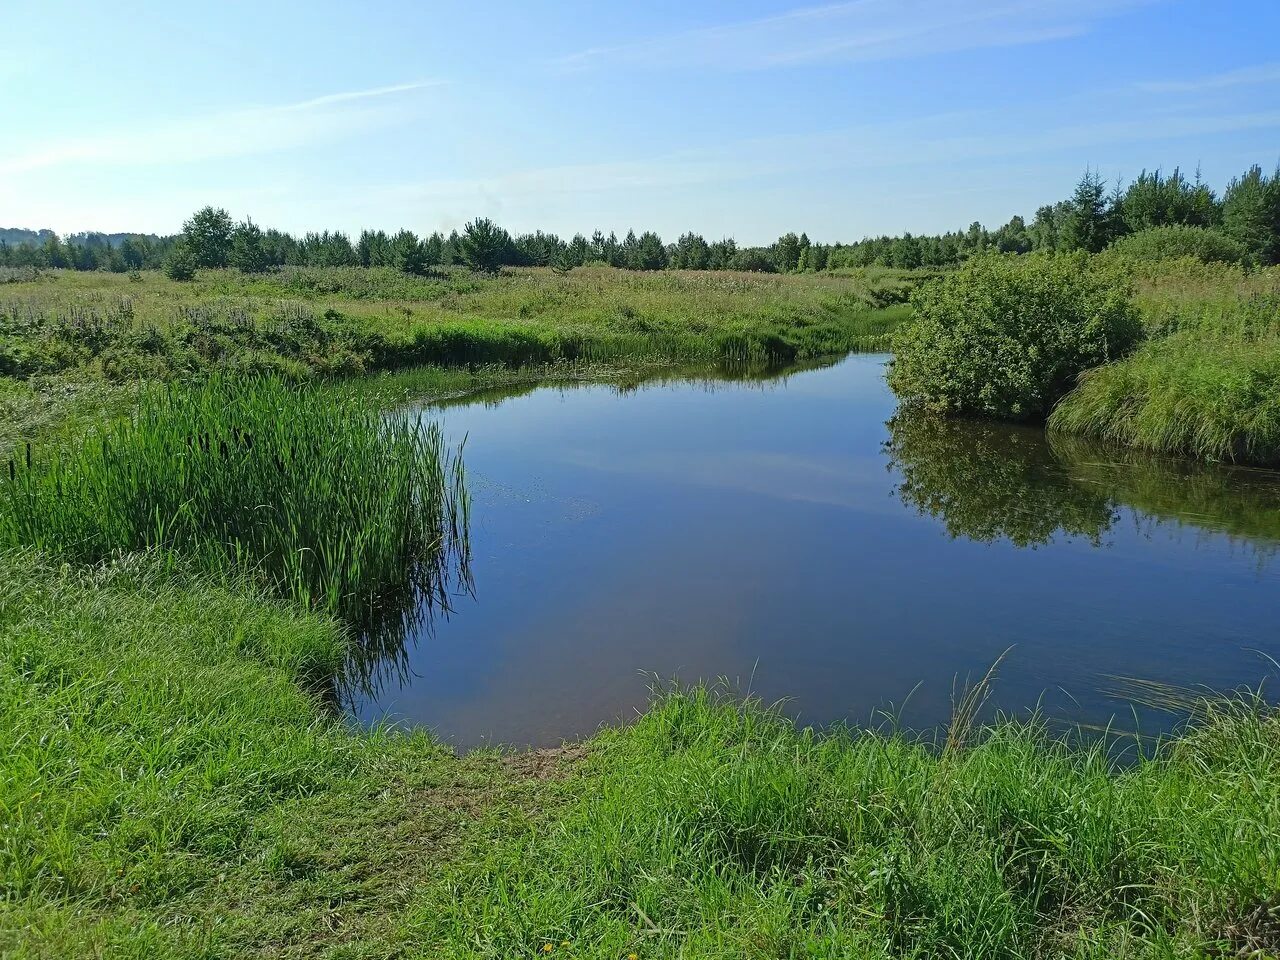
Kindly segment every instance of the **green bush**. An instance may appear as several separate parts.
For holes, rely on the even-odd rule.
[[[1204,262],[1241,263],[1248,253],[1241,244],[1217,230],[1183,225],[1167,225],[1144,230],[1119,238],[1107,249],[1110,253],[1133,260],[1154,261],[1192,257]]]
[[[182,282],[193,280],[196,274],[197,266],[196,259],[192,253],[185,245],[180,243],[173,250],[164,263],[164,272],[169,279]]]
[[[896,355],[887,380],[905,405],[942,413],[1020,420],[1043,419],[1085,370],[1126,354],[1138,340],[1142,325],[1127,282],[1117,272],[1097,266],[1084,254],[1067,255],[987,256],[976,258],[954,273],[918,289],[912,297],[912,318],[894,336]]]

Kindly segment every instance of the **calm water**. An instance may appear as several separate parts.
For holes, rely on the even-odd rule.
[[[425,413],[464,447],[472,497],[473,597],[460,597],[450,618],[417,630],[399,671],[387,665],[373,677],[380,689],[355,704],[359,718],[424,724],[460,748],[482,743],[549,746],[642,708],[653,676],[689,681],[722,677],[809,722],[868,721],[888,707],[917,728],[946,721],[955,678],[980,674],[1009,646],[992,703],[1013,711],[1035,706],[1072,722],[1135,724],[1120,677],[1221,688],[1257,684],[1276,668],[1264,656],[1280,657],[1280,482],[1266,472],[1202,468],[1045,439],[1041,431],[895,418],[895,403],[883,381],[884,357],[864,356],[762,382],[673,382],[624,390],[608,386],[551,387]],[[1161,713],[1139,712],[1138,721],[1149,732],[1169,722]]]

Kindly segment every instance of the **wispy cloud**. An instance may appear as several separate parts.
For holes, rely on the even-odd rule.
[[[1182,80],[1169,80],[1145,82],[1138,84],[1139,88],[1150,93],[1194,93],[1240,86],[1280,82],[1280,62],[1247,67],[1214,75]]]
[[[808,170],[896,168],[911,163],[936,164],[1067,152],[1074,155],[1130,143],[1175,141],[1231,132],[1280,128],[1280,111],[1216,114],[1184,113],[1177,116],[1150,117],[1139,113],[1109,121],[1082,121],[1038,126],[1031,132],[1008,133],[996,122],[1008,114],[966,111],[855,126],[819,133],[751,138],[635,160],[565,165],[512,171],[481,178],[439,179],[373,188],[380,198],[408,204],[519,198],[616,192],[663,191],[694,185],[750,180]]]
[[[395,119],[400,113],[386,103],[390,98],[444,84],[440,81],[421,81],[367,89],[333,93],[298,102],[279,105],[253,106],[176,119],[137,129],[41,145],[0,158],[0,175],[13,175],[79,163],[102,165],[162,165],[274,152],[352,132]]]
[[[1030,44],[1085,34],[1097,21],[1154,0],[855,0],[796,9],[779,15],[731,23],[612,46],[595,47],[558,58],[553,63],[568,69],[620,66],[664,68],[693,67],[752,70],[811,62],[892,60],[969,49]]]

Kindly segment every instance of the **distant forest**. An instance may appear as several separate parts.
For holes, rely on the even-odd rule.
[[[232,267],[251,274],[287,266],[374,266],[421,274],[436,266],[459,264],[490,272],[505,266],[546,266],[563,269],[595,263],[636,270],[733,270],[791,273],[879,266],[905,269],[950,267],[982,252],[1101,251],[1114,244],[1138,256],[1189,254],[1206,259],[1254,265],[1280,264],[1280,169],[1269,175],[1256,165],[1217,193],[1197,176],[1145,171],[1130,184],[1111,184],[1087,170],[1068,199],[1039,208],[1029,224],[1019,215],[994,230],[974,221],[967,229],[936,235],[883,236],[846,244],[813,242],[806,234],[787,233],[768,247],[741,247],[731,238],[709,241],[691,231],[666,244],[656,232],[580,235],[567,239],[541,231],[513,236],[489,219],[474,220],[462,231],[421,237],[412,232],[363,231],[355,241],[339,230],[295,236],[246,221],[235,223],[228,211],[207,207],[195,213],[177,236],[87,233],[59,237],[49,230],[0,229],[0,266],[125,272],[163,268],[175,279],[187,279],[200,269]]]

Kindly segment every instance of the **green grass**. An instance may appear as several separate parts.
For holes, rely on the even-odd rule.
[[[1185,259],[1139,266],[1139,301],[1146,327],[1146,341],[1128,358],[1088,371],[1050,415],[1051,431],[1082,435],[1163,454],[1195,457],[1202,460],[1271,466],[1280,465],[1280,293],[1280,269],[1244,273],[1240,268]]]
[[[562,787],[565,802],[553,826],[537,825],[471,851],[423,895],[409,922],[426,957],[527,957],[543,943],[557,956],[581,958],[974,957],[1156,957],[1267,954],[1280,948],[1275,896],[1280,879],[1280,725],[1247,702],[1214,707],[1203,727],[1121,770],[1108,759],[1106,749],[1057,739],[1036,723],[1006,723],[975,733],[960,746],[939,750],[903,734],[800,730],[773,713],[697,690],[661,699],[636,725],[599,734],[581,776]]]
[[[144,392],[135,412],[80,443],[47,450],[29,443],[13,452],[0,479],[0,545],[35,548],[80,563],[94,563],[117,554],[152,548],[191,559],[213,573],[253,572],[272,589],[305,607],[328,610],[364,626],[387,612],[398,621],[401,612],[391,598],[419,595],[444,603],[451,555],[465,555],[466,500],[459,459],[447,452],[437,429],[404,416],[383,417],[374,406],[336,391],[291,387],[274,380],[215,378],[197,386],[155,387]]]
[[[634,725],[605,730],[586,745],[581,763],[480,752],[458,759],[420,735],[353,731],[328,713],[302,678],[336,666],[347,641],[336,622],[266,596],[249,584],[209,579],[144,556],[86,570],[10,553],[0,588],[0,802],[0,954],[18,957],[531,957],[549,943],[555,956],[589,958],[908,956],[1091,957],[1261,956],[1280,948],[1274,896],[1280,881],[1280,723],[1253,701],[1210,705],[1190,732],[1118,767],[1105,747],[1054,737],[1034,721],[975,728],[966,709],[944,743],[900,733],[802,730],[757,704],[726,700],[704,689],[666,694]]]
[[[525,778],[499,755],[479,753],[460,761],[422,735],[352,731],[324,707],[304,678],[335,671],[346,652],[347,634],[334,620],[270,598],[249,584],[191,574],[153,556],[134,556],[100,567],[74,568],[22,552],[0,558],[0,787],[0,956],[153,958],[328,954],[355,940],[386,944],[394,937],[394,920],[444,857],[467,837],[483,806],[506,811],[511,819],[538,797],[525,794]]]
[[[458,759],[425,735],[350,728],[332,709],[327,686],[354,654],[351,625],[420,573],[438,590],[447,543],[464,550],[465,504],[439,438],[379,409],[491,387],[497,399],[539,377],[591,378],[625,363],[633,386],[683,360],[753,361],[746,367],[873,342],[895,324],[905,283],[895,275],[778,278],[585,270],[416,279],[375,271],[294,271],[253,279],[215,272],[185,286],[161,279],[62,274],[4,284],[1,362],[23,379],[0,378],[0,535],[0,949],[0,957],[498,957],[669,958],[1270,956],[1280,953],[1280,720],[1254,699],[1198,704],[1196,726],[1120,766],[1103,743],[1053,735],[1036,720],[973,728],[970,697],[945,740],[887,731],[801,730],[759,704],[727,700],[705,689],[664,694],[636,724],[609,729],[563,757],[479,752]],[[912,468],[904,496],[967,527],[1013,537],[1106,529],[1112,498],[1161,502],[1168,478],[1118,480],[1063,435],[1003,453],[1001,436],[964,437],[968,467],[935,475],[927,470],[954,433],[898,422],[895,455]],[[1139,284],[1151,338],[1132,360],[1185,337],[1186,367],[1157,358],[1185,390],[1224,315],[1241,320],[1228,343],[1257,345],[1273,335],[1259,279],[1237,273],[1191,282],[1163,276]],[[1012,531],[992,525],[989,508],[1065,482],[1081,485],[1065,516],[1032,517]],[[398,369],[338,385],[293,387],[242,375],[275,371],[292,378]],[[467,369],[399,368],[421,359],[468,364]],[[1209,500],[1235,494],[1193,476]],[[1206,382],[1251,361],[1234,354]],[[184,380],[181,386],[130,385],[151,378]]]
[[[1148,341],[1130,358],[1089,371],[1050,416],[1050,430],[1077,433],[1161,453],[1190,455],[1199,459],[1280,466],[1280,334],[1255,337],[1207,336],[1197,331],[1183,331]]]
[[[0,297],[0,374],[22,376],[85,369],[117,382],[180,377],[213,369],[273,373],[294,378],[350,374],[425,364],[518,366],[559,362],[788,360],[880,347],[907,310],[902,302],[912,278],[878,273],[847,277],[693,273],[638,274],[610,269],[582,268],[563,275],[547,270],[511,270],[491,279],[457,271],[420,279],[381,269],[288,270],[251,278],[231,271],[210,271],[188,285],[150,273],[136,280],[111,274],[50,273],[32,281],[6,284]]]

